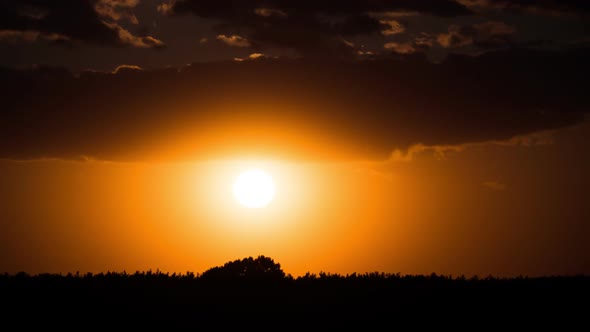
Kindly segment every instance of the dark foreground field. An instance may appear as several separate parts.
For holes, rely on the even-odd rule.
[[[57,275],[53,274],[29,275],[24,273],[0,275],[0,286],[3,322],[13,321],[18,324],[18,330],[33,327],[57,327],[83,329],[94,327],[120,328],[124,326],[139,328],[161,326],[194,328],[216,323],[217,329],[238,325],[245,329],[281,330],[296,327],[312,329],[319,324],[329,327],[383,327],[388,330],[409,324],[415,328],[444,325],[478,330],[493,327],[509,330],[516,327],[528,330],[535,327],[553,327],[559,330],[586,330],[590,321],[590,276],[559,276],[532,278],[461,278],[436,275],[408,275],[373,273],[346,275],[323,273],[294,278],[284,273],[271,259],[261,256],[227,263],[223,266],[213,268],[202,274],[171,274],[159,272],[80,274]]]

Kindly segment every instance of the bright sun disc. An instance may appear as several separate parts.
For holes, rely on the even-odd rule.
[[[275,186],[272,177],[265,171],[257,169],[253,169],[242,172],[236,179],[233,188],[233,192],[239,203],[248,208],[261,208],[267,206],[272,200],[275,194]]]

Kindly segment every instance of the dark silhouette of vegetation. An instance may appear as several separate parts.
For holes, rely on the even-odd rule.
[[[212,268],[204,272],[200,277],[204,279],[241,279],[264,280],[280,280],[285,278],[286,274],[281,268],[280,264],[273,262],[275,261],[271,258],[261,255],[254,259],[255,258],[250,257],[225,263],[223,266]]]
[[[589,314],[590,276],[562,276],[499,278],[489,276],[484,278],[459,276],[386,274],[381,272],[357,273],[343,275],[323,272],[306,274],[295,278],[284,272],[279,264],[269,257],[259,256],[232,261],[210,269],[200,274],[191,272],[170,274],[158,270],[152,271],[90,273],[46,274],[31,275],[24,273],[0,275],[0,292],[3,305],[2,314],[3,318],[36,317],[33,321],[19,320],[19,324],[39,322],[41,316],[64,322],[74,319],[97,323],[132,322],[136,328],[162,322],[166,324],[197,324],[214,319],[234,319],[241,315],[279,319],[303,326],[311,322],[326,321],[333,327],[338,325],[346,327],[352,321],[362,322],[366,328],[370,324],[410,322],[416,327],[433,323],[437,326],[444,322],[469,326],[472,321],[487,327],[518,323],[529,329],[536,324],[559,323],[561,331],[569,324],[580,324]]]

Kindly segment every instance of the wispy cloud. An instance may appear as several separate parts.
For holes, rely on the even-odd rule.
[[[227,45],[234,47],[239,47],[243,48],[246,47],[250,47],[251,45],[250,41],[243,37],[236,35],[227,36],[223,34],[216,36],[216,39]]]

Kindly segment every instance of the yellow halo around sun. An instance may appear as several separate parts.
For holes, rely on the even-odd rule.
[[[268,205],[274,198],[276,189],[273,179],[270,174],[260,169],[250,169],[240,173],[236,179],[233,186],[233,193],[239,203],[248,208],[262,208]]]

